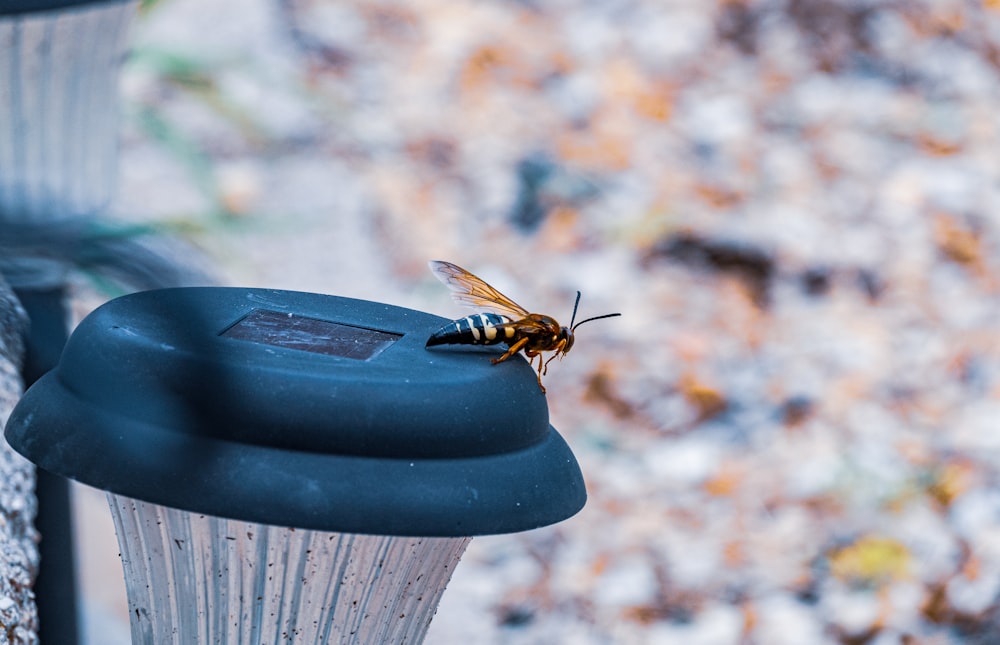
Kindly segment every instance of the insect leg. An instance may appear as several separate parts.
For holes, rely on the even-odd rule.
[[[491,359],[491,364],[496,364],[504,361],[508,359],[519,351],[528,343],[529,339],[528,337],[523,337],[511,345],[503,355],[498,358]]]
[[[552,356],[545,361],[543,374],[547,374],[547,367],[550,362],[556,358],[561,356],[565,353],[563,350],[566,344],[566,340],[562,340],[552,351],[554,352]]]
[[[541,378],[543,374],[543,360],[541,351],[529,350],[525,350],[525,355],[529,357],[529,364],[533,367],[534,360],[537,356],[540,362],[537,369],[538,377],[537,375],[539,386],[544,394],[545,389],[541,382]]]
[[[523,337],[509,347],[507,351],[502,356],[498,358],[491,359],[491,363],[496,364],[504,361],[514,355],[523,348],[529,341],[529,337]],[[539,362],[537,378],[540,389],[543,394],[546,394],[546,389],[542,383],[541,378],[544,364],[540,352],[529,350],[524,350],[529,359],[529,365],[533,365],[534,357],[539,357]]]

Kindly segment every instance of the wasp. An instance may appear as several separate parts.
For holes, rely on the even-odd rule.
[[[504,354],[491,360],[492,364],[502,363],[523,349],[531,366],[538,357],[537,377],[539,386],[543,394],[547,391],[542,384],[542,376],[546,374],[548,365],[553,359],[569,352],[574,343],[574,332],[580,325],[595,320],[622,315],[614,313],[588,318],[577,323],[575,319],[581,295],[578,290],[570,326],[562,326],[550,316],[531,313],[470,272],[452,263],[441,261],[433,261],[428,264],[435,276],[451,289],[453,298],[457,302],[487,311],[452,321],[434,333],[426,342],[427,347],[445,344],[476,344],[491,345],[505,343],[509,346]],[[555,353],[545,361],[541,354],[549,351]]]

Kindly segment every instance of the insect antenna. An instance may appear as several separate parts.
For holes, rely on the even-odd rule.
[[[578,289],[577,293],[573,311],[572,316],[570,327],[572,330],[574,327],[574,323],[578,308],[579,303],[581,298],[581,293]]]
[[[571,327],[571,332],[577,328],[584,323],[596,320],[613,317],[621,316],[621,313],[612,313],[589,318],[586,319],[577,323]]]
[[[581,292],[577,290],[577,294],[570,326],[570,330],[573,331],[582,324],[595,320],[612,317],[621,316],[621,313],[612,313],[585,319],[575,324],[575,319],[580,299],[581,299]]]

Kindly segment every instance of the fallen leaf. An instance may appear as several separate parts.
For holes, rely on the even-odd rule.
[[[904,579],[909,575],[912,562],[912,555],[907,547],[895,539],[876,536],[864,536],[848,546],[835,550],[828,555],[831,573],[836,577],[846,582],[871,586],[877,586],[886,582]]]

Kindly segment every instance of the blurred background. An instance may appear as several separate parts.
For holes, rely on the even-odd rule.
[[[581,318],[619,310],[624,316],[583,326],[570,356],[552,365],[546,380],[552,423],[566,437],[582,465],[591,499],[578,517],[525,534],[476,538],[459,566],[428,635],[428,643],[541,644],[993,644],[1000,629],[1000,304],[1000,219],[1000,3],[982,0],[150,0],[143,5],[124,64],[121,175],[113,214],[151,245],[182,239],[177,261],[210,272],[223,284],[313,291],[392,303],[455,318],[464,313],[425,267],[428,259],[450,260],[476,273],[530,309],[568,322],[576,289],[582,290]],[[89,644],[128,643],[127,610],[113,529],[102,493],[76,486]],[[108,295],[103,285],[77,282],[79,317]]]

